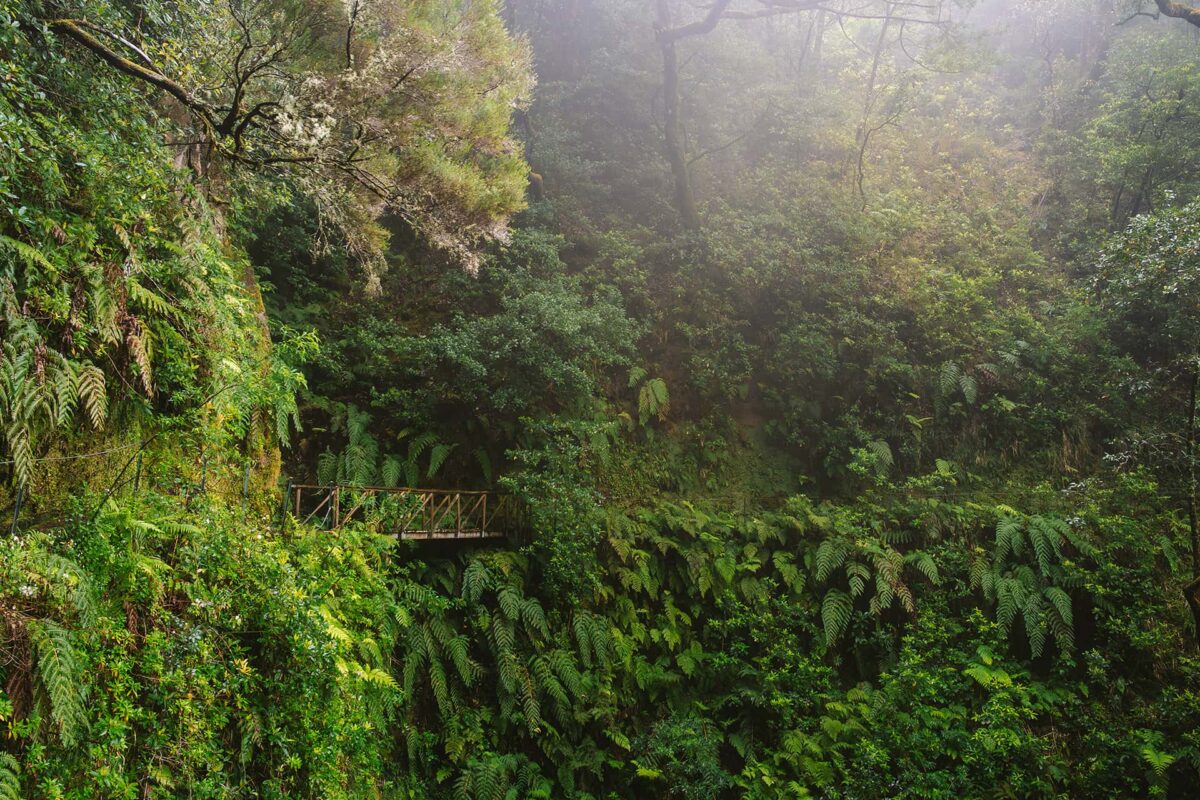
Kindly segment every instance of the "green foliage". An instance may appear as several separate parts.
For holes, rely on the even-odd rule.
[[[0,758],[0,799],[5,800],[20,800],[22,795],[20,787],[20,768],[16,759],[8,753],[1,753]]]
[[[1078,587],[1079,579],[1071,561],[1065,555],[1066,548],[1083,557],[1093,556],[1096,550],[1084,537],[1075,533],[1066,521],[1040,515],[1024,516],[1007,507],[1001,507],[997,512],[994,548],[990,558],[977,552],[971,571],[972,585],[982,590],[986,599],[995,603],[997,621],[1005,632],[1009,631],[1020,614],[1031,652],[1035,658],[1041,655],[1048,634],[1052,634],[1060,650],[1067,652],[1074,648],[1075,628],[1070,590]]]
[[[78,740],[84,720],[81,665],[68,631],[52,621],[45,620],[28,622],[27,629],[36,657],[36,669],[39,683],[49,701],[50,713],[64,745],[70,747]]]
[[[187,512],[173,500],[147,495],[139,505],[112,504],[91,524],[84,519],[47,534],[6,542],[0,592],[18,617],[29,644],[32,667],[15,662],[2,667],[17,712],[9,714],[24,782],[31,787],[61,786],[66,797],[91,797],[96,792],[125,793],[146,780],[163,792],[187,786],[198,796],[220,797],[251,784],[265,796],[323,796],[357,786],[348,796],[374,796],[380,784],[361,777],[379,772],[388,754],[375,735],[388,725],[401,695],[391,661],[400,612],[380,570],[387,545],[366,534],[338,543],[306,530],[284,540],[264,526],[238,524],[239,513],[213,504],[192,512],[204,528],[182,522]]]
[[[947,37],[886,3],[812,9],[735,0],[709,32],[692,27],[677,43],[681,125],[699,225],[681,231],[664,149],[664,36],[642,0],[232,4],[75,4],[82,32],[184,87],[170,96],[116,70],[43,5],[0,0],[0,470],[25,489],[14,535],[0,541],[0,799],[152,798],[753,798],[1184,797],[1200,780],[1200,667],[1191,646],[1193,443],[1188,404],[1197,355],[1196,59],[1194,41],[1141,15],[1125,22],[1078,2],[971,8],[975,37]],[[407,542],[382,536],[415,500],[354,489],[367,485],[487,488],[504,497],[503,539]],[[274,491],[280,458],[288,481],[341,483],[342,525],[305,528]],[[509,236],[500,225],[523,204],[527,176],[513,121],[535,166],[527,210]],[[536,53],[542,94],[527,108],[529,51]],[[670,1],[672,25],[696,20],[696,6]]]

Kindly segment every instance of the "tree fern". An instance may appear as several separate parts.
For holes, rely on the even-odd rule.
[[[665,420],[670,406],[669,393],[665,381],[660,378],[655,378],[645,382],[639,391],[638,402],[639,419],[642,425],[646,425],[651,418],[657,418],[660,422]]]

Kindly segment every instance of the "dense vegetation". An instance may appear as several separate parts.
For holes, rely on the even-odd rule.
[[[929,3],[786,0],[0,0],[0,683],[0,800],[79,798],[1030,798],[1193,797],[1200,782],[1200,539],[1196,414],[1200,358],[1200,9],[1174,1]],[[501,542],[415,543],[388,536],[391,508],[376,499],[348,526],[292,513],[290,483],[482,488],[519,500],[527,523]]]

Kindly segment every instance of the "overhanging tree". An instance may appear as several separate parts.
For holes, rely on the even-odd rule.
[[[282,177],[315,199],[326,220],[335,224],[356,254],[370,264],[380,258],[382,236],[371,222],[386,212],[403,218],[432,244],[450,252],[473,271],[479,241],[503,237],[509,215],[523,206],[527,169],[517,143],[509,136],[510,115],[527,101],[532,84],[527,47],[508,36],[493,2],[378,0],[288,0],[235,0],[217,5],[150,2],[127,14],[106,5],[85,2],[51,6],[41,20],[54,39],[67,40],[93,54],[100,63],[160,92],[162,113],[176,124],[169,138],[180,162],[204,173],[218,166],[241,167]]]

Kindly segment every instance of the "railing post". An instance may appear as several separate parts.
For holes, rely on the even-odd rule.
[[[459,538],[462,533],[461,504],[462,500],[462,493],[456,493],[456,521],[455,538]]]
[[[335,530],[340,526],[340,485],[335,485],[334,489],[333,516],[333,526]]]
[[[284,532],[286,525],[286,518],[293,488],[293,481],[289,478],[282,496],[282,501],[280,511],[280,533]]]
[[[298,485],[295,489],[295,516],[299,521],[301,510],[301,497],[302,489]]]

